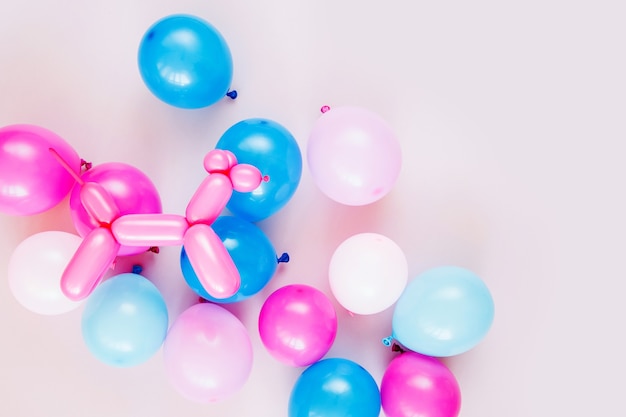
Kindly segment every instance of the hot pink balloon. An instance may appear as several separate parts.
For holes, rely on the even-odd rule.
[[[0,128],[0,211],[9,215],[33,215],[49,210],[63,200],[70,191],[75,182],[73,178],[57,160],[50,154],[49,149],[54,148],[67,162],[77,176],[80,172],[81,161],[75,150],[64,140],[54,133],[41,127],[30,125],[12,125]]]
[[[164,342],[163,353],[167,378],[174,388],[182,395],[192,401],[203,403],[217,402],[226,399],[242,388],[248,379],[252,366],[253,354],[251,341],[244,325],[231,313],[222,307],[211,303],[201,303],[193,306],[184,311],[173,324]]]
[[[135,213],[161,213],[162,209],[161,202],[157,189],[148,177],[138,169],[128,164],[116,162],[110,162],[95,166],[80,176],[85,183],[92,182],[99,184],[109,193],[118,209],[120,215]],[[81,187],[77,186],[72,191],[70,198],[70,206],[72,219],[78,233],[84,237],[93,229],[101,225],[91,217],[85,209],[81,201]],[[150,247],[139,247],[121,246],[118,255],[122,256],[138,254],[145,251]]]
[[[293,284],[280,288],[270,295],[263,304],[259,317],[259,331],[262,342],[270,354],[279,361],[292,366],[307,366],[321,359],[329,350],[335,339],[337,331],[337,316],[331,301],[320,291],[308,285]]]
[[[383,409],[387,417],[455,417],[459,414],[461,402],[461,395],[457,380],[450,370],[441,362],[437,359],[408,351],[394,358],[386,369],[381,382],[381,400]]]
[[[313,126],[307,146],[307,158],[310,171],[315,183],[322,192],[332,199],[345,205],[358,206],[370,204],[382,198],[392,189],[400,173],[402,157],[400,145],[394,133],[388,125],[380,116],[364,108],[346,106],[333,108],[323,114]]]

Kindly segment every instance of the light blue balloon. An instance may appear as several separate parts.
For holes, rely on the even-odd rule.
[[[147,30],[140,43],[138,55],[138,63],[141,76],[148,89],[161,100],[175,107],[190,109],[206,107],[225,97],[231,84],[233,69],[232,57],[229,48],[221,34],[211,24],[195,16],[179,14],[168,16],[158,21]]]
[[[314,416],[333,417],[378,417],[380,413],[381,403],[379,388],[370,373],[358,364],[350,360],[339,358],[328,358],[317,362],[308,367],[300,376],[293,387],[290,397],[288,411],[288,417],[310,417]]]
[[[192,267],[184,247],[181,251],[180,263],[184,278],[188,285],[200,296],[210,301],[218,303],[230,303],[242,301],[256,294],[266,286],[274,275],[277,268],[277,257],[273,245],[262,230],[254,224],[234,216],[220,216],[211,225],[215,232],[222,241],[233,261],[240,275],[241,283],[239,290],[233,296],[223,299],[214,298],[204,289]]]
[[[252,192],[244,193],[234,191],[227,205],[228,209],[235,215],[251,222],[259,221],[269,217],[286,205],[296,191],[300,181],[302,170],[302,157],[300,149],[293,135],[284,127],[276,122],[265,119],[256,118],[241,121],[230,127],[222,136],[216,144],[216,148],[231,151],[236,157],[239,163],[245,163],[253,165],[258,168],[263,176],[267,176],[268,181],[263,181],[259,187]]]
[[[426,355],[438,357],[446,357],[464,353],[478,344],[487,334],[492,324],[494,316],[494,302],[489,290],[482,280],[475,274],[469,270],[453,266],[444,266],[431,269],[421,274],[409,283],[398,300],[394,309],[392,321],[393,337],[402,345],[410,350]]]
[[[87,347],[94,356],[106,364],[117,367],[131,367],[145,362],[159,350],[166,336],[168,325],[168,314],[166,304],[159,290],[149,281],[141,275],[130,273],[125,273],[113,277],[100,284],[88,298],[82,317],[82,334]]]

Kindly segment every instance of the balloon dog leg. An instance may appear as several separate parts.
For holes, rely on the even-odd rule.
[[[120,245],[115,239],[109,229],[105,228],[95,228],[84,239],[65,269],[61,278],[61,289],[65,296],[71,300],[75,301],[79,301],[88,297],[100,281],[117,256]]]
[[[229,253],[218,236],[211,227],[205,224],[195,224],[190,227],[184,237],[184,247],[192,267],[205,290],[213,297],[218,298],[227,298],[233,296],[238,290],[241,283],[241,279],[238,271]]]

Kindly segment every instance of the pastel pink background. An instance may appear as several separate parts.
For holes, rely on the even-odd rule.
[[[497,417],[615,415],[622,405],[626,342],[624,331],[626,276],[623,264],[625,249],[626,60],[624,50],[626,6],[619,0],[498,2],[485,0],[436,2],[349,0],[179,1],[149,0],[68,1],[24,0],[0,5],[0,125],[34,123],[54,131],[71,143],[81,156],[95,164],[112,161],[129,163],[147,173],[160,191],[165,212],[180,214],[205,175],[201,160],[228,127],[245,118],[262,117],[278,121],[291,131],[303,148],[321,106],[359,105],[378,113],[397,131],[405,162],[396,187],[384,199],[366,207],[345,207],[331,201],[315,187],[305,165],[301,185],[288,207],[260,224],[280,253],[288,252],[292,258],[258,296],[228,308],[249,328],[255,353],[252,375],[242,391],[223,403],[202,406],[183,399],[166,382],[161,351],[144,365],[128,369],[112,368],[97,361],[85,348],[80,333],[81,309],[58,317],[37,316],[18,305],[9,292],[5,269],[12,250],[27,236],[45,230],[73,231],[67,200],[47,213],[22,219],[0,214],[0,322],[4,331],[0,348],[0,414],[8,416],[269,416],[286,416],[290,389],[302,370],[280,364],[263,349],[255,323],[263,301],[275,288],[292,283],[311,284],[330,295],[326,272],[332,252],[347,236],[370,231],[388,236],[406,251],[411,279],[429,267],[452,264],[472,269],[484,279],[495,298],[496,316],[491,332],[476,349],[445,361],[459,380],[463,398],[462,417]],[[227,99],[207,109],[190,111],[169,107],[154,98],[141,81],[136,62],[138,43],[145,30],[157,19],[179,11],[205,17],[221,31],[233,51],[236,101]],[[392,308],[375,316],[350,317],[338,304],[339,333],[329,356],[345,357],[363,365],[379,383],[392,354],[379,340],[390,334]],[[173,318],[196,299],[185,286],[178,264],[179,248],[164,248],[159,255],[145,254],[120,262],[119,270],[126,273],[136,261],[164,294]]]

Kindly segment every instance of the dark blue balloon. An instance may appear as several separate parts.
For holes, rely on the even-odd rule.
[[[226,207],[234,214],[249,221],[255,222],[269,217],[278,211],[291,199],[299,184],[302,171],[302,157],[300,149],[292,134],[283,126],[271,120],[257,118],[240,121],[228,129],[216,144],[216,148],[231,151],[237,158],[238,162],[254,165],[260,170],[262,175],[268,177],[268,181],[263,181],[259,187],[252,192],[246,193],[234,192]]]
[[[148,29],[141,41],[138,54],[138,63],[141,76],[148,89],[162,101],[176,107],[192,109],[206,107],[225,97],[231,84],[233,68],[232,58],[229,48],[221,34],[209,23],[195,16],[183,15],[172,15],[158,21]]]
[[[288,417],[308,417],[313,416],[336,417],[378,417],[380,413],[381,402],[379,389],[374,379],[363,367],[347,359],[335,358],[328,358],[315,363],[306,369],[297,380],[292,390],[289,402]]]
[[[188,285],[200,296],[210,301],[222,303],[229,303],[241,301],[257,293],[266,286],[273,276],[277,267],[277,257],[272,244],[262,230],[252,223],[233,216],[223,216],[217,218],[212,225],[213,230],[221,239],[233,260],[240,274],[241,280],[241,286],[236,294],[226,299],[217,299],[209,295],[199,282],[198,278],[191,265],[184,248],[182,249],[180,262],[183,275]]]

